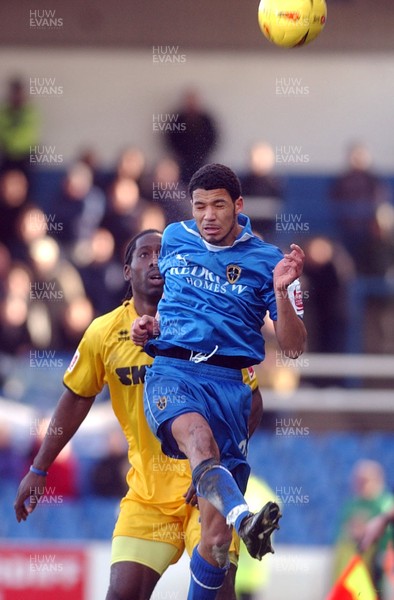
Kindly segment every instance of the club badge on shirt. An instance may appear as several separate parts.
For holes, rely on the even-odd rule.
[[[239,266],[233,264],[229,264],[226,269],[226,273],[227,279],[230,284],[233,284],[237,282],[241,274],[242,270]]]
[[[167,397],[165,396],[160,396],[157,401],[156,403],[157,407],[159,410],[163,410],[166,408],[167,404]]]

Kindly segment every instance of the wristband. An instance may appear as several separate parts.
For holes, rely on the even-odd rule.
[[[30,471],[37,475],[42,476],[47,476],[49,472],[35,468],[33,465],[31,467],[30,465]]]

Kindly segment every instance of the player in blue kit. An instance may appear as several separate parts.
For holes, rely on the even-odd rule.
[[[278,505],[270,501],[256,514],[251,513],[243,496],[250,470],[246,460],[248,437],[247,421],[250,410],[251,393],[243,383],[239,369],[261,362],[264,357],[264,343],[261,330],[267,310],[273,320],[278,344],[285,355],[295,358],[303,352],[306,340],[306,331],[301,318],[299,277],[302,273],[304,254],[299,246],[292,244],[290,253],[283,255],[279,249],[263,241],[252,233],[249,218],[242,213],[243,202],[239,180],[229,168],[218,164],[209,164],[194,173],[189,185],[194,220],[168,225],[163,235],[159,268],[165,280],[164,292],[158,307],[160,331],[159,336],[153,318],[145,315],[134,322],[132,336],[135,343],[145,346],[146,351],[155,357],[152,367],[147,370],[144,395],[145,413],[151,428],[161,441],[163,450],[169,456],[189,459],[199,500],[202,532],[201,541],[192,554],[189,600],[213,600],[223,582],[228,565],[228,551],[232,525],[245,543],[251,555],[259,559],[272,549],[269,536],[278,526],[280,514]]]

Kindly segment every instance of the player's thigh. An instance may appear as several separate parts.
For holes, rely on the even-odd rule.
[[[175,547],[177,557],[181,556],[184,549],[183,522],[186,510],[185,503],[166,512],[159,505],[142,502],[127,496],[121,500],[119,515],[115,527],[113,537],[111,563],[123,560],[134,560],[134,549],[138,546],[137,541],[132,541],[130,548],[126,540],[138,540],[164,543]],[[121,543],[116,538],[123,539],[125,544]],[[118,551],[118,543],[122,547],[121,552]],[[122,555],[124,544],[127,545]],[[156,567],[147,562],[148,566]],[[138,547],[137,552],[142,551]]]
[[[117,562],[111,565],[109,589],[107,593],[106,600],[146,600],[150,598],[157,583],[160,578],[160,574],[154,570],[142,564],[128,561]]]

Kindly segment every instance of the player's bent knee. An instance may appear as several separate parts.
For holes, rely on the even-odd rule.
[[[232,534],[231,529],[227,528],[227,530],[217,531],[213,533],[206,533],[202,538],[200,544],[204,554],[211,556],[213,560],[217,563],[219,567],[223,567],[228,564],[229,558],[229,551],[232,540]]]
[[[232,540],[232,531],[229,527],[227,531],[221,531],[210,537],[209,544],[212,547],[216,547],[225,548],[228,553]]]
[[[215,543],[212,548],[211,553],[212,557],[216,562],[220,568],[224,568],[225,566],[229,565],[229,544],[216,545]]]

